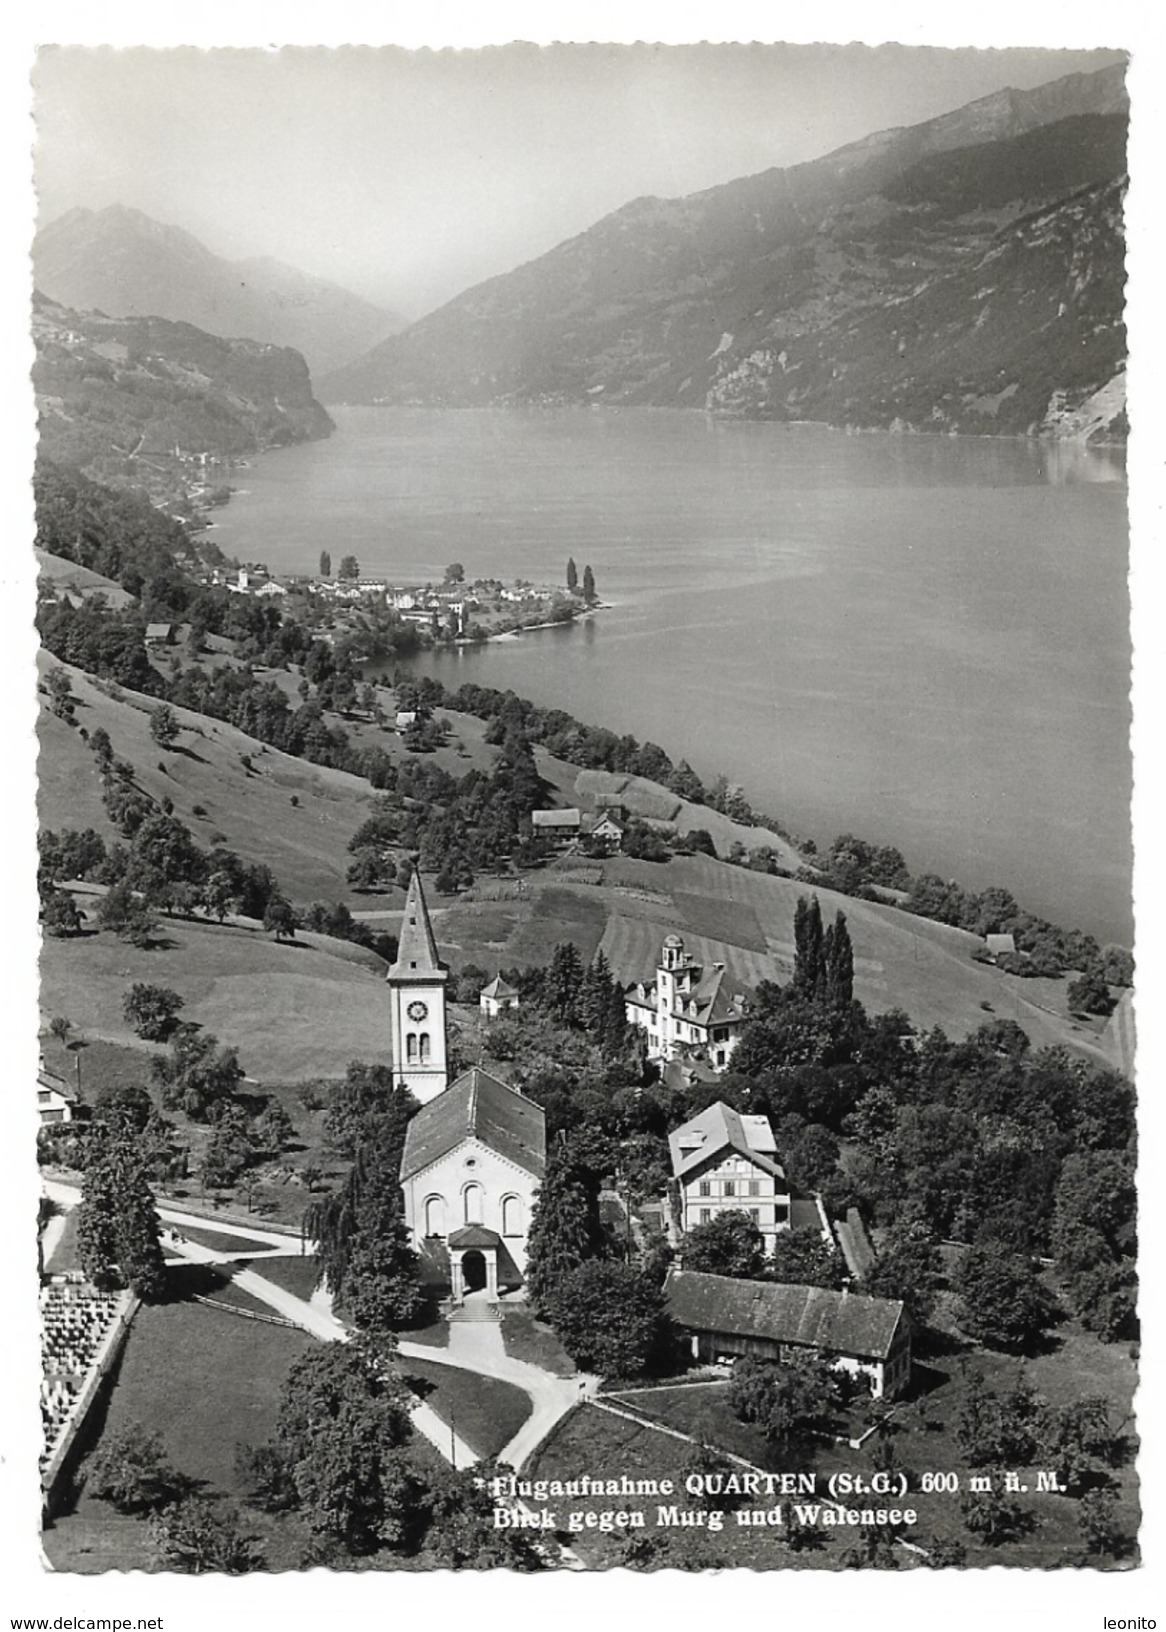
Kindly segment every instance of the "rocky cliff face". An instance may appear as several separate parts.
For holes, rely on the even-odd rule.
[[[189,233],[121,205],[100,210],[74,209],[39,232],[32,248],[36,287],[52,300],[77,310],[98,310],[116,316],[153,316],[193,324],[213,334],[248,337],[300,351],[317,374],[346,364],[404,325],[404,320],[327,281],[310,276],[269,257],[230,262],[215,255]]]
[[[99,480],[120,486],[143,486],[156,495],[168,496],[188,485],[182,478],[209,460],[230,460],[276,446],[327,436],[334,426],[313,395],[307,365],[297,352],[249,340],[226,340],[191,327],[154,318],[120,319],[72,311],[38,296],[34,305],[33,328],[36,350],[33,377],[39,412],[41,453],[58,463],[74,465]]]
[[[1023,93],[1004,92],[922,126],[882,133],[813,163],[751,177],[680,200],[637,199],[535,262],[475,288],[320,384],[324,400],[467,404],[501,401],[660,404],[782,419],[817,419],[840,425],[1015,433],[1121,429],[1123,246],[1121,205],[1126,129],[1122,71],[1108,69]]]

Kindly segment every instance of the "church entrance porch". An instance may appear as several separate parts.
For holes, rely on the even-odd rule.
[[[471,1249],[463,1254],[462,1265],[463,1293],[468,1296],[487,1287],[487,1271],[486,1262],[481,1251],[477,1249]]]
[[[451,1293],[454,1303],[461,1304],[468,1294],[484,1292],[486,1302],[496,1302],[498,1298],[498,1256],[502,1240],[496,1233],[479,1224],[469,1224],[451,1233],[447,1241],[450,1264]]]

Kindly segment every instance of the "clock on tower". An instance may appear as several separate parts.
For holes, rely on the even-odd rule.
[[[404,1084],[422,1104],[435,1097],[448,1085],[445,1001],[445,985],[449,973],[441,966],[419,876],[415,870],[410,881],[401,926],[397,957],[389,970],[392,1066],[395,1081]]]

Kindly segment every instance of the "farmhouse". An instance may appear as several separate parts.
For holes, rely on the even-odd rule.
[[[668,1135],[680,1229],[685,1235],[697,1224],[707,1223],[729,1211],[747,1212],[762,1233],[768,1254],[772,1252],[775,1237],[790,1228],[791,1194],[785,1173],[777,1159],[775,1140],[766,1116],[743,1115],[719,1101]]]
[[[648,1058],[668,1060],[687,1054],[702,1054],[718,1071],[727,1068],[746,1019],[745,996],[726,990],[724,964],[714,963],[708,969],[694,962],[679,935],[669,934],[665,939],[654,985],[639,983],[626,992],[627,1020],[648,1032]]]
[[[604,810],[585,820],[584,832],[593,845],[609,854],[615,853],[621,848],[624,831],[622,823],[613,812]]]
[[[47,1068],[42,1058],[38,1071],[37,1082],[37,1110],[41,1125],[72,1121],[77,1113],[77,1094],[66,1079]]]
[[[520,1287],[524,1276],[531,1211],[545,1167],[545,1116],[540,1106],[475,1066],[417,1113],[408,1124],[401,1169],[405,1219],[414,1245],[431,1267],[448,1259],[448,1280],[454,1300],[460,1302],[467,1293],[484,1289],[489,1302],[502,1290]]]
[[[815,1352],[829,1357],[836,1369],[867,1380],[874,1398],[894,1397],[905,1388],[910,1373],[911,1351],[910,1323],[901,1302],[800,1285],[751,1281],[675,1269],[669,1271],[664,1290],[668,1314],[690,1337],[693,1355],[702,1361],[745,1354],[777,1362],[796,1352]]]
[[[532,811],[531,820],[534,833],[558,842],[569,841],[576,838],[580,834],[582,822],[581,811],[577,808],[556,809],[550,808]]]

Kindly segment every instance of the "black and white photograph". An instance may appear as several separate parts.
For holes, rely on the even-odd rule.
[[[27,555],[28,826],[19,938],[35,1003],[11,1027],[37,1077],[12,1163],[37,1178],[13,1300],[40,1353],[37,1509],[20,1515],[45,1582],[68,1577],[71,1614],[110,1577],[147,1618],[157,1577],[263,1578],[290,1603],[297,1580],[503,1571],[515,1606],[527,1575],[672,1572],[746,1571],[840,1576],[1042,1577],[1062,1607],[1086,1578],[1115,1626],[1154,1626],[1143,1525],[1136,1058],[1146,990],[1135,958],[1131,547],[1127,391],[1131,118],[1152,87],[1102,10],[1092,39],[1033,44],[782,36],[678,42],[508,36],[460,50],[393,43],[37,43],[27,54],[32,220],[22,310],[31,428],[11,552]]]

